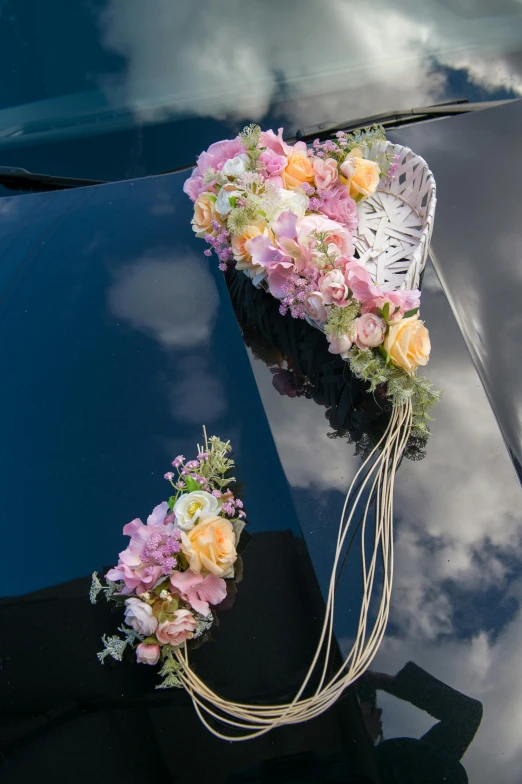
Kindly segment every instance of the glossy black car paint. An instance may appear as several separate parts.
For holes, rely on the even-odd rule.
[[[277,361],[244,346],[224,279],[190,230],[191,205],[182,192],[183,175],[167,176],[59,193],[23,196],[0,200],[1,365],[4,370],[1,483],[4,558],[0,579],[2,629],[0,687],[2,697],[3,779],[8,782],[110,779],[179,781],[189,772],[194,781],[286,781],[298,771],[348,782],[359,771],[378,782],[379,748],[373,750],[353,691],[319,720],[274,732],[257,741],[232,746],[214,739],[201,727],[184,693],[156,692],[153,669],[126,662],[97,664],[101,633],[114,631],[121,619],[87,600],[90,572],[111,565],[123,544],[120,527],[137,515],[144,517],[168,492],[162,477],[175,453],[190,454],[201,424],[234,442],[252,539],[243,555],[243,576],[233,608],[222,616],[214,640],[194,653],[194,663],[209,682],[229,697],[259,701],[286,699],[294,692],[314,650],[342,495],[360,461],[347,439],[327,437],[334,429],[321,399],[281,394],[272,384]],[[409,741],[423,737],[436,720],[411,705],[432,712],[447,731],[465,739],[448,764],[455,781],[465,781],[458,755],[472,782],[518,782],[522,758],[518,738],[521,724],[519,660],[522,540],[520,525],[520,489],[493,414],[445,294],[430,264],[424,278],[422,312],[432,336],[431,380],[445,390],[422,461],[401,463],[396,486],[396,565],[390,624],[372,669],[409,679],[408,684],[377,691],[385,738],[403,737],[407,743],[381,747],[415,780],[429,782],[426,760]],[[473,117],[435,123],[404,134],[406,144],[431,134],[433,154],[425,152],[441,184],[434,242],[443,276],[444,255],[438,250],[450,231],[457,232],[461,209],[452,216],[444,206],[445,176],[458,176],[459,157],[434,161],[436,133],[444,150],[463,143],[459,123],[504,127],[503,109]],[[340,620],[336,629],[340,650],[348,650],[360,605],[360,558],[355,547],[349,554],[339,589]],[[466,151],[478,179],[484,161],[481,148]],[[481,241],[473,247],[477,265],[490,263]],[[497,311],[500,322],[515,315],[513,306]],[[506,194],[504,181],[496,184],[499,201]],[[433,684],[436,677],[437,700],[427,698]],[[392,781],[389,763],[381,780]]]

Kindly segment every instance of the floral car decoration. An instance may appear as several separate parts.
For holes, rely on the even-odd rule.
[[[400,289],[385,291],[376,284],[356,255],[353,239],[359,222],[358,204],[374,195],[380,184],[393,180],[398,163],[393,156],[383,155],[372,161],[364,153],[375,143],[385,141],[383,128],[376,126],[350,134],[339,131],[335,140],[315,141],[310,148],[300,140],[292,146],[283,141],[283,128],[276,133],[251,125],[234,139],[217,142],[200,155],[196,166],[183,188],[194,203],[192,226],[196,236],[208,242],[207,257],[216,252],[222,271],[231,263],[280,301],[280,313],[309,321],[326,333],[330,351],[349,362],[352,372],[370,384],[370,392],[386,383],[388,395],[397,407],[411,401],[414,431],[427,432],[428,411],[440,398],[426,379],[416,374],[419,367],[427,365],[431,349],[428,331],[419,317],[420,291]]]
[[[123,533],[130,538],[127,548],[119,554],[118,564],[107,572],[103,585],[95,571],[90,594],[91,602],[95,603],[99,594],[103,593],[106,599],[122,605],[125,623],[118,628],[122,636],[103,637],[104,650],[97,655],[101,663],[108,655],[120,662],[127,647],[135,648],[136,662],[151,665],[162,663],[160,674],[164,680],[158,688],[181,686],[177,673],[179,665],[173,656],[173,651],[188,641],[203,637],[215,622],[215,609],[227,598],[227,589],[234,578],[237,548],[246,517],[242,502],[229,487],[236,482],[231,473],[235,464],[228,456],[232,446],[215,436],[206,438],[204,447],[198,447],[197,459],[186,461],[183,455],[177,456],[171,464],[175,471],[166,472],[165,478],[173,487],[175,494],[155,507],[145,523],[137,518],[124,526]]]

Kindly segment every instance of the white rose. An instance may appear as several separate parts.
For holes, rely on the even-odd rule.
[[[207,492],[202,490],[197,490],[181,496],[176,502],[173,509],[178,527],[184,531],[188,531],[192,529],[200,518],[207,515],[213,515],[217,512],[220,505],[218,501],[214,496]]]
[[[348,179],[352,178],[355,172],[355,167],[352,161],[348,158],[341,164],[340,169],[342,175]]]
[[[280,205],[273,209],[268,216],[270,222],[276,221],[282,212],[289,210],[300,218],[304,217],[308,208],[309,198],[306,194],[284,189],[278,190],[278,195],[281,201]]]
[[[240,177],[246,170],[249,163],[249,159],[248,155],[243,153],[226,161],[221,170],[223,175],[230,177]]]
[[[153,634],[156,630],[158,623],[157,619],[152,614],[152,608],[148,604],[137,598],[131,598],[126,600],[125,605],[125,623],[133,628],[138,634],[142,634],[146,636]]]
[[[223,186],[219,192],[215,204],[215,210],[221,215],[226,216],[232,209],[232,205],[230,202],[230,197],[238,196],[241,194],[236,190],[229,187],[231,186]]]

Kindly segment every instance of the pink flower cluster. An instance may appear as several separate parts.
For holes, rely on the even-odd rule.
[[[214,436],[208,439],[205,432],[205,447],[198,447],[197,459],[187,460],[180,454],[171,463],[177,474],[177,482],[173,470],[164,475],[176,491],[170,499],[157,505],[144,523],[138,518],[124,526],[123,533],[129,537],[128,545],[119,555],[118,564],[104,575],[109,584],[104,588],[94,574],[91,601],[102,589],[110,601],[124,601],[125,627],[119,629],[127,634],[125,642],[115,638],[104,639],[106,650],[99,654],[100,662],[108,654],[120,659],[121,647],[137,638],[136,657],[139,663],[153,665],[171,654],[172,649],[201,634],[216,621],[212,608],[222,604],[229,594],[226,579],[234,578],[234,564],[238,557],[236,548],[246,517],[242,501],[229,489],[222,489],[225,477],[233,470],[234,462],[225,456],[232,448],[229,442],[224,442]]]
[[[195,203],[193,226],[197,236],[204,236],[210,247],[204,252],[208,255],[215,251],[223,271],[231,261],[256,281],[264,279],[271,294],[281,301],[280,312],[326,327],[335,309],[356,305],[357,310],[347,330],[328,330],[331,351],[345,356],[354,343],[361,349],[379,347],[383,342],[391,324],[419,306],[418,290],[386,292],[374,284],[369,273],[357,260],[353,238],[358,226],[357,202],[375,193],[380,177],[388,181],[394,177],[398,166],[396,156],[382,172],[376,161],[365,159],[355,140],[364,138],[364,133],[352,138],[340,131],[335,140],[315,141],[309,149],[301,140],[291,146],[285,141],[282,127],[277,131],[257,131],[254,141],[248,134],[212,145],[198,160],[198,165],[184,185],[185,191]]]

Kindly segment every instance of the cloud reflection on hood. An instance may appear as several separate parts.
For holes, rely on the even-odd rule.
[[[168,0],[159,0],[152,15],[139,0],[111,0],[99,19],[104,47],[127,58],[125,77],[109,76],[101,83],[114,105],[126,101],[136,113],[155,120],[173,115],[200,115],[228,121],[247,117],[260,121],[272,103],[284,100],[281,115],[298,123],[338,121],[403,106],[423,105],[443,100],[450,90],[448,69],[466,74],[468,81],[488,91],[501,87],[522,94],[522,72],[506,53],[519,50],[522,39],[518,5],[511,5],[508,13],[470,14],[458,6],[433,2],[421,4],[406,0],[393,4],[382,2],[352,4],[336,0],[323,4],[290,0],[283,3],[244,4],[241,0],[203,1],[194,6],[172,3]]]

